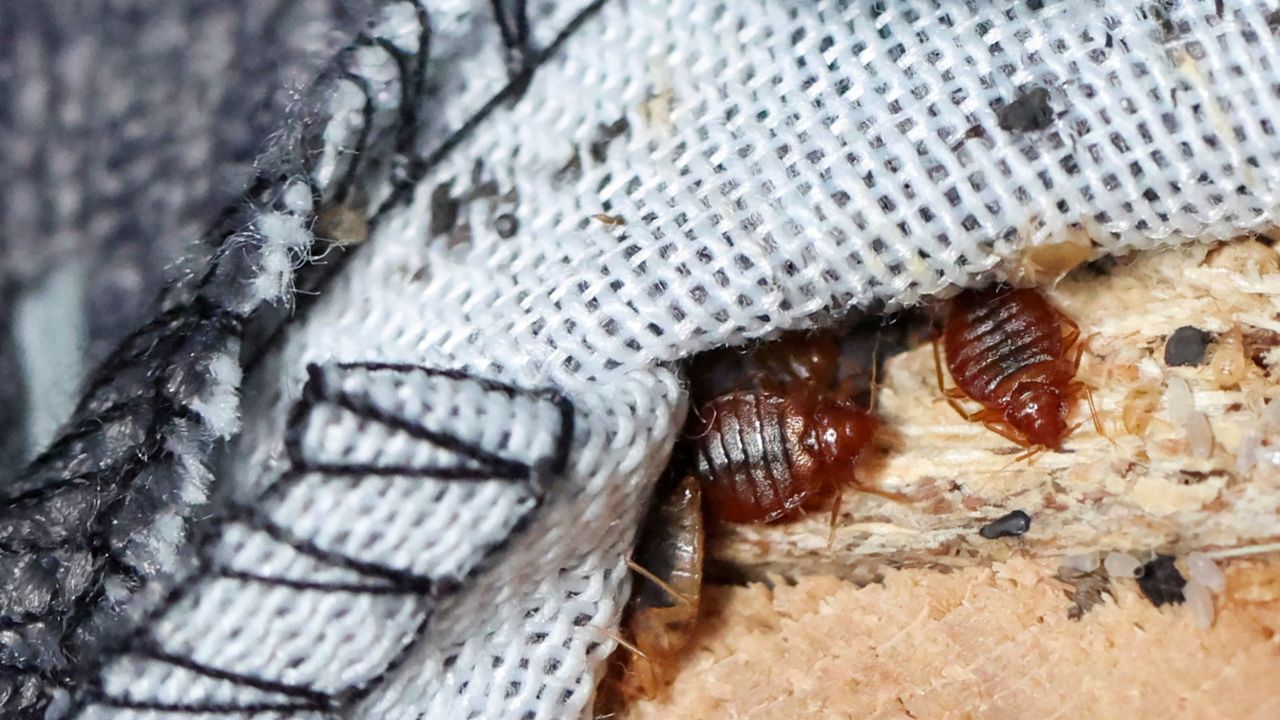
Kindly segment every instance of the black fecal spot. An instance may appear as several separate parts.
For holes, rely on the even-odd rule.
[[[1144,595],[1157,607],[1170,603],[1182,603],[1185,599],[1183,592],[1186,581],[1174,565],[1174,557],[1166,555],[1159,555],[1153,560],[1144,565],[1142,574],[1138,577],[1137,582]]]
[[[1266,22],[1269,28],[1274,32],[1280,30],[1280,9],[1273,11],[1266,16]]]
[[[978,534],[987,539],[996,539],[1006,537],[1014,537],[1023,535],[1029,530],[1031,523],[1031,517],[1023,511],[1015,510],[995,520],[981,528]]]
[[[1043,130],[1051,125],[1054,119],[1053,109],[1049,102],[1050,95],[1048,90],[1042,87],[1034,87],[1028,90],[1025,86],[1019,89],[1018,96],[1012,101],[997,111],[998,126],[1003,130],[1018,133]]]
[[[1027,0],[1026,6],[1030,10],[1035,11],[1042,10],[1044,6],[1043,0]]]
[[[553,182],[558,185],[561,185],[578,181],[582,176],[582,162],[579,155],[575,152],[566,162],[563,166],[556,171],[553,177]]]
[[[1191,326],[1183,326],[1174,331],[1167,339],[1165,347],[1164,359],[1167,366],[1198,366],[1203,362],[1208,344],[1212,341],[1213,334]]]
[[[590,144],[589,149],[590,156],[597,164],[605,162],[608,147],[611,142],[628,131],[629,123],[625,117],[608,125],[600,124],[595,137]]]
[[[499,196],[499,187],[496,181],[492,180],[486,180],[476,184],[474,188],[468,193],[468,199],[489,198]]]
[[[1179,33],[1176,25],[1169,16],[1169,12],[1173,9],[1175,3],[1170,0],[1160,0],[1147,7],[1146,13],[1150,18],[1154,20],[1159,24],[1163,40],[1171,40],[1177,37]]]
[[[450,232],[456,224],[458,216],[459,202],[451,196],[451,183],[442,183],[433,190],[431,198],[431,218],[429,232],[432,237]]]
[[[496,217],[494,221],[494,228],[496,233],[503,239],[508,239],[514,236],[519,230],[519,223],[513,214],[505,213]]]

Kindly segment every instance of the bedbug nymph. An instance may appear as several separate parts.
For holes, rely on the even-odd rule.
[[[944,389],[937,342],[934,347],[938,383],[949,403],[965,418],[982,424],[1024,447],[1060,449],[1069,429],[1067,419],[1073,400],[1089,392],[1084,384],[1074,380],[1084,347],[1078,343],[1080,332],[1077,324],[1051,305],[1043,295],[1034,290],[998,286],[990,289],[964,291],[952,301],[942,336],[947,366],[958,388]],[[955,400],[967,397],[980,402],[984,408],[968,414]],[[1095,411],[1092,416],[1099,433],[1103,434]]]
[[[618,687],[624,698],[653,698],[665,686],[681,652],[690,641],[697,622],[702,581],[704,542],[700,487],[694,478],[687,476],[669,492],[660,493],[650,511],[643,534],[630,567],[640,575],[627,608],[624,626],[633,640],[636,650],[627,661]]]
[[[790,513],[823,488],[840,489],[874,433],[877,424],[871,415],[852,400],[848,391],[831,389],[824,371],[803,379],[793,378],[784,386],[763,385],[760,389],[734,392],[714,398],[697,409],[694,431],[690,436],[694,475],[702,482],[708,511],[722,519],[734,522],[771,522]],[[834,376],[835,358],[828,362],[811,363],[814,367],[829,368]],[[812,346],[797,350],[809,354]],[[838,352],[838,345],[832,344],[830,352]]]

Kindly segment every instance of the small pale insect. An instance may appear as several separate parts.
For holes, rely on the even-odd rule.
[[[704,546],[700,487],[693,477],[685,477],[671,492],[656,498],[631,566],[640,576],[636,581],[623,626],[639,653],[632,653],[627,659],[618,688],[624,698],[654,698],[668,682],[681,650],[688,644],[695,628],[699,612]]]

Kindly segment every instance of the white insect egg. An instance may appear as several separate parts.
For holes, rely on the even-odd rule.
[[[1223,591],[1225,584],[1225,576],[1212,558],[1200,552],[1193,552],[1187,555],[1186,560],[1191,581],[1201,584],[1215,593]]]
[[[1063,556],[1061,566],[1084,573],[1092,572],[1100,567],[1101,561],[1100,552],[1093,552]]]
[[[1109,576],[1131,578],[1136,577],[1142,564],[1138,559],[1125,553],[1113,551],[1108,553],[1103,563],[1104,568]]]
[[[1204,413],[1193,411],[1187,414],[1185,425],[1188,443],[1193,457],[1204,460],[1212,456],[1214,444],[1214,437],[1211,425]]]
[[[1259,448],[1255,453],[1256,461],[1260,464],[1266,463],[1272,466],[1280,466],[1280,445],[1274,446],[1264,446]]]
[[[1189,581],[1183,589],[1186,606],[1190,609],[1194,622],[1198,628],[1206,629],[1212,626],[1214,618],[1214,600],[1208,589],[1203,585],[1194,581]]]
[[[1172,377],[1168,381],[1165,393],[1166,404],[1170,418],[1175,425],[1185,425],[1189,415],[1195,410],[1194,399],[1190,386],[1185,379],[1178,377]]]
[[[1242,441],[1236,455],[1236,470],[1239,475],[1246,475],[1257,465],[1257,456],[1260,445],[1260,436],[1255,432],[1247,435]]]

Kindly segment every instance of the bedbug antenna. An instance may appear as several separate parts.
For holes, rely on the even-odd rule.
[[[1092,422],[1098,434],[1104,438],[1114,446],[1116,444],[1114,440],[1105,430],[1100,418],[1094,399],[1092,388],[1087,385],[1083,385],[1083,390],[1090,412]]]
[[[827,550],[831,551],[834,546],[838,516],[840,511],[843,493],[843,488],[837,482],[829,520],[829,529],[827,545]]]
[[[675,600],[681,605],[690,605],[693,603],[689,599],[675,589],[669,584],[650,571],[634,561],[629,557],[626,561],[628,568],[655,584]]]
[[[703,426],[702,430],[695,434],[685,436],[690,439],[698,439],[703,437],[712,432],[715,426],[718,410],[715,406],[711,406],[700,408],[695,406],[693,412]],[[710,412],[710,418],[703,417],[703,410]]]
[[[954,388],[950,390],[946,388],[943,374],[941,352],[937,339],[932,342],[932,349],[934,358],[936,382],[940,393],[946,401],[964,420],[968,421],[973,419],[974,415],[965,410],[960,404],[955,396]]]
[[[652,662],[648,656],[636,646],[623,638],[617,633],[607,628],[592,624],[587,624],[583,627],[588,627],[599,632],[634,654],[649,662]]]
[[[883,323],[877,327],[871,355],[870,380],[870,396],[868,412],[873,414],[875,412],[877,400],[877,387],[879,364],[880,347],[882,335]]]
[[[1035,446],[1028,449],[1013,459],[1007,464],[1001,468],[999,472],[1003,472],[1024,460],[1028,461],[1028,465],[1034,464],[1031,461],[1046,450],[1046,446]]]

